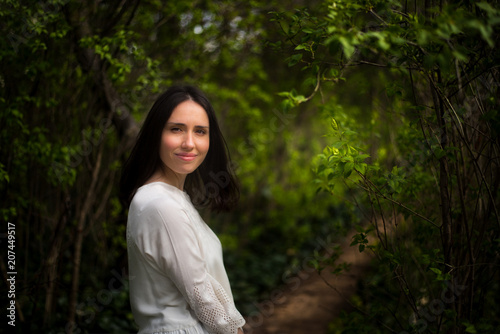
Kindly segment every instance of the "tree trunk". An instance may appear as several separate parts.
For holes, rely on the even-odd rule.
[[[92,175],[91,184],[88,190],[84,203],[80,212],[77,225],[75,246],[75,250],[73,260],[73,277],[69,303],[69,309],[68,322],[70,326],[68,329],[69,334],[73,332],[75,322],[76,308],[78,295],[79,277],[81,262],[81,257],[84,235],[85,221],[92,205],[95,201],[95,190],[101,167],[104,145],[101,145],[97,156]]]
[[[64,230],[68,220],[68,209],[66,207],[56,227],[53,240],[51,244],[51,248],[45,264],[45,269],[47,280],[47,285],[45,302],[44,313],[43,328],[48,328],[51,322],[51,318],[53,314],[53,306],[54,288],[55,290],[58,271],[58,263],[59,255],[61,252],[61,247],[64,234]]]

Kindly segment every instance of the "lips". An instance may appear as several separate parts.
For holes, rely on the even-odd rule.
[[[193,161],[197,156],[197,154],[191,153],[176,153],[178,154],[174,154],[182,160],[185,161]]]

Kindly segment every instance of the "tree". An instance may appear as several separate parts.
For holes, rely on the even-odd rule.
[[[376,297],[381,290],[366,291],[365,302],[358,310],[372,315],[363,320],[353,315],[344,329],[356,332],[438,332],[457,333],[492,332],[496,326],[493,295],[498,292],[498,239],[500,230],[499,201],[499,175],[498,54],[499,2],[466,2],[336,1],[323,3],[323,14],[313,15],[307,8],[291,14],[276,12],[275,17],[285,36],[280,47],[290,48],[288,64],[302,67],[314,77],[311,96],[297,102],[306,102],[319,92],[330,98],[323,109],[332,110],[330,143],[319,157],[316,171],[320,188],[335,195],[342,186],[356,190],[355,200],[365,212],[369,227],[361,229],[352,242],[362,251],[368,248],[378,256],[378,286],[395,301],[389,305]],[[353,108],[339,92],[362,97],[354,90],[366,88],[368,100],[361,107],[368,122],[347,116],[338,105],[344,103],[344,109]],[[348,86],[360,73],[364,74],[363,87]],[[388,138],[372,136],[385,130]],[[368,241],[368,234],[378,241]],[[380,279],[389,272],[390,278]],[[398,282],[397,290],[391,282]],[[378,123],[382,118],[387,124]]]
[[[71,333],[90,331],[124,332],[133,330],[127,292],[125,223],[126,211],[118,201],[117,184],[121,166],[133,143],[141,121],[158,94],[173,83],[197,84],[212,98],[230,145],[242,185],[242,206],[232,215],[215,218],[205,213],[207,219],[219,233],[226,248],[233,251],[228,260],[248,304],[257,299],[257,295],[280,279],[282,269],[293,256],[288,256],[303,247],[326,218],[330,201],[317,201],[308,162],[321,139],[308,141],[307,145],[290,139],[293,133],[297,138],[310,137],[307,109],[293,114],[274,92],[291,88],[290,71],[277,55],[265,48],[265,40],[274,33],[267,12],[287,7],[272,1],[182,1],[168,2],[127,0],[119,2],[52,0],[42,2],[2,1],[0,12],[3,35],[0,39],[0,104],[0,190],[2,219],[16,225],[17,289],[15,302],[19,329],[26,331],[64,332]],[[2,306],[11,302],[3,295]],[[293,77],[301,73],[292,69]]]

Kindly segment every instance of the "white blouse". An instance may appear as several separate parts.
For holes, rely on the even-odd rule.
[[[208,333],[235,334],[246,322],[235,307],[228,278],[223,264],[221,243],[218,238],[202,219],[186,193],[175,187],[162,182],[155,182],[143,186],[138,189],[130,205],[127,226],[127,238],[131,308],[135,319],[140,329],[138,334],[153,333],[185,334]]]

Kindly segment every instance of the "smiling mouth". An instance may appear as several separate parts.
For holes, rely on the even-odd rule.
[[[194,160],[197,156],[196,154],[192,153],[179,153],[175,155],[178,156],[181,160],[186,161],[190,161]]]

